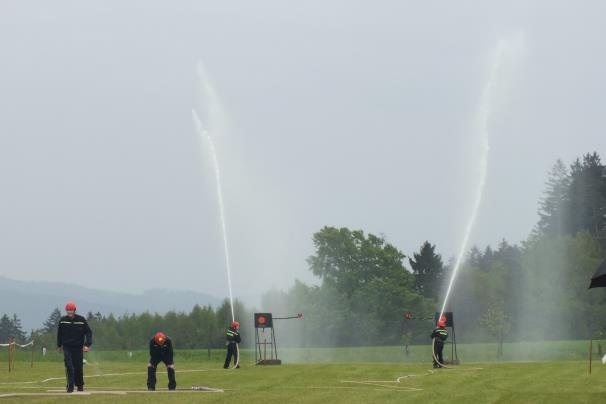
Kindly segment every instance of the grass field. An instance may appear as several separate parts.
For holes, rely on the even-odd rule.
[[[582,357],[587,348],[586,342],[550,342],[549,355],[555,355],[558,360],[538,361],[532,356],[520,359],[528,362],[485,360],[481,362],[466,360],[468,356],[495,355],[494,345],[461,345],[458,351],[463,363],[451,369],[432,370],[428,362],[429,346],[412,346],[410,356],[404,356],[402,347],[358,348],[344,348],[333,350],[311,349],[303,350],[309,363],[289,363],[279,366],[254,366],[254,352],[244,350],[241,369],[225,370],[220,367],[224,351],[212,351],[209,359],[208,351],[179,351],[176,359],[178,392],[165,393],[167,380],[164,370],[158,373],[158,392],[146,393],[146,352],[135,352],[130,359],[125,352],[91,352],[85,369],[87,397],[78,396],[92,402],[147,402],[153,397],[153,402],[288,402],[323,403],[330,402],[357,403],[413,401],[427,403],[593,403],[606,402],[606,369],[596,357],[592,374],[588,375],[588,361]],[[66,400],[79,400],[76,396],[63,393],[65,382],[60,354],[53,352],[41,360],[39,356],[31,369],[26,353],[19,352],[14,370],[9,374],[5,355],[0,355],[0,396],[8,394],[56,393],[56,396],[15,396],[0,398],[0,402],[62,402]],[[504,352],[533,352],[536,357],[545,349],[526,343],[518,347],[506,346]],[[285,350],[283,358],[300,356],[302,350]],[[191,386],[205,386],[221,392],[192,391]]]

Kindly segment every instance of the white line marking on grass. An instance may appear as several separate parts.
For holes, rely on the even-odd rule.
[[[394,381],[385,382],[379,381],[341,381],[344,383],[352,383],[373,386],[382,387],[386,390],[390,390],[409,391],[411,392],[416,391],[423,391],[423,389],[405,386],[404,387],[394,386],[386,386],[379,383],[398,383]]]
[[[355,387],[335,386],[299,386],[301,387],[293,386],[276,386],[271,388],[276,389],[294,389],[298,390],[303,389],[355,389]]]
[[[104,377],[123,376],[130,375],[147,375],[147,372],[126,372],[122,373],[111,373],[101,374],[85,375],[84,377],[85,379],[89,378]],[[201,372],[218,371],[222,371],[218,369],[196,369],[192,370],[179,370],[175,373],[184,373]],[[42,380],[40,383],[46,383],[50,381],[59,380],[65,380],[65,375],[60,377],[53,377]],[[20,382],[23,383],[37,383],[35,382]]]
[[[162,390],[150,391],[142,389],[109,389],[105,390],[99,389],[86,391],[77,394],[115,394],[119,395],[134,394],[160,394],[197,393],[222,393],[225,391],[222,389],[216,389],[208,387],[204,387],[203,389],[188,389],[166,390]],[[52,389],[46,391],[49,393],[58,393],[67,394],[64,390]]]
[[[398,377],[396,380],[396,382],[399,383],[401,382],[401,379],[405,379],[411,377],[417,377],[420,375],[411,374],[413,375],[409,375]]]
[[[411,387],[400,387],[392,385],[402,383],[402,380],[414,377],[427,376],[437,374],[435,370],[429,369],[426,374],[412,374],[401,376],[394,380],[376,380],[354,381],[349,381],[343,380],[342,383],[353,383],[376,386],[392,389],[396,389],[406,391],[422,391],[423,389]],[[475,367],[467,367],[465,368],[448,368],[448,370],[470,371],[483,370],[483,368]]]
[[[7,385],[24,384],[33,384],[37,382],[31,381],[25,381],[23,382],[4,382],[0,383],[0,385]]]
[[[90,396],[92,392],[74,392],[69,394],[64,391],[60,392],[56,392],[36,393],[12,393],[0,394],[0,398],[17,397],[25,397],[46,396],[61,396],[65,397],[84,396]],[[115,392],[107,392],[102,394],[115,395],[124,395],[127,393]]]

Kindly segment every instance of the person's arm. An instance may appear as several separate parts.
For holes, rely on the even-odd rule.
[[[169,360],[171,363],[174,362],[173,357],[173,347],[172,342],[169,338],[167,341],[167,353]]]
[[[238,332],[235,338],[236,342],[239,343],[241,342],[241,337],[239,332]]]
[[[172,341],[169,339],[167,339],[166,342],[166,351],[171,357],[173,354],[173,348]]]
[[[57,347],[60,348],[61,348],[62,344],[62,327],[61,322],[59,322],[57,334]]]
[[[84,327],[85,337],[85,341],[84,346],[89,347],[92,345],[93,341],[92,335],[92,331],[89,326],[86,320],[86,319],[83,318]]]

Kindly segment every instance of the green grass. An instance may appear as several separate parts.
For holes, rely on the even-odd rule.
[[[586,360],[588,355],[588,341],[546,341],[542,342],[527,342],[505,343],[503,356],[497,357],[497,345],[493,343],[457,344],[458,356],[463,363],[484,362],[509,362]],[[334,348],[278,348],[279,357],[286,363],[333,363],[366,362],[407,363],[426,362],[431,355],[429,345],[414,345],[409,348],[409,354],[406,356],[403,346]],[[225,349],[204,350],[181,350],[177,349],[175,355],[177,361],[204,363],[222,363],[225,353]],[[97,351],[93,349],[88,355],[89,359],[98,362],[106,361],[139,363],[147,360],[148,355],[147,351],[133,351],[133,357],[129,358],[126,351]],[[48,356],[43,358],[36,350],[35,362],[62,361],[62,355],[50,350]],[[255,353],[253,349],[240,349],[244,361],[254,361]],[[17,359],[24,361],[29,360],[29,352],[17,351]],[[593,349],[596,354],[600,342],[606,351],[606,341],[593,341]],[[0,363],[7,361],[6,349],[0,349]],[[446,345],[445,356],[450,356],[452,351],[450,344]]]
[[[254,351],[243,351],[242,369],[226,370],[221,369],[223,350],[213,351],[209,360],[207,351],[179,351],[176,359],[178,388],[189,390],[193,385],[223,389],[224,393],[157,393],[129,394],[125,396],[91,395],[86,397],[87,401],[103,403],[111,401],[128,402],[247,402],[282,403],[287,402],[324,403],[328,402],[361,403],[413,401],[427,403],[598,403],[606,399],[606,369],[596,357],[592,374],[588,375],[587,344],[584,340],[543,344],[520,344],[514,352],[514,346],[505,346],[505,355],[528,362],[495,362],[496,346],[489,344],[461,345],[458,350],[463,364],[453,369],[432,370],[429,364],[429,346],[414,346],[407,358],[400,347],[377,347],[359,348],[282,350],[281,358],[305,356],[305,360],[316,363],[287,363],[281,366],[254,366]],[[145,389],[147,354],[136,351],[130,359],[125,352],[91,352],[85,370],[87,390]],[[33,369],[29,367],[26,353],[19,352],[14,372],[8,373],[6,358],[0,355],[0,394],[40,392],[64,389],[64,372],[60,355],[54,352],[42,359],[37,357]],[[57,403],[66,401],[67,394],[60,396],[3,398],[0,402],[32,402]],[[164,371],[158,371],[158,389],[166,389],[167,378]],[[489,356],[491,361],[471,361],[475,357]],[[550,357],[560,358],[550,361]]]

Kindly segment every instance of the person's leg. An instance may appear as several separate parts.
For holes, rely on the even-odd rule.
[[[74,369],[74,383],[78,391],[83,391],[84,382],[83,373],[83,352],[81,348],[74,348],[71,353],[72,357],[72,361]]]
[[[151,358],[148,364],[148,375],[147,384],[148,390],[155,390],[156,380],[156,371],[157,365],[159,362]]]
[[[64,361],[66,371],[66,375],[67,383],[66,388],[67,392],[71,393],[74,389],[74,369],[72,359],[72,353],[70,349],[66,347],[63,347]]]
[[[436,359],[438,354],[438,344],[436,340],[434,338],[432,341],[432,362],[433,368],[437,368],[439,366]]]
[[[232,345],[231,343],[227,345],[227,352],[225,361],[224,366],[225,369],[229,368],[232,356]]]
[[[171,390],[175,390],[176,388],[175,368],[174,363],[169,363],[171,364],[166,364],[169,384],[168,382],[168,389]]]
[[[443,356],[443,349],[444,345],[445,344],[441,343],[439,344],[438,345],[438,353],[439,365],[441,368],[444,363]]]

